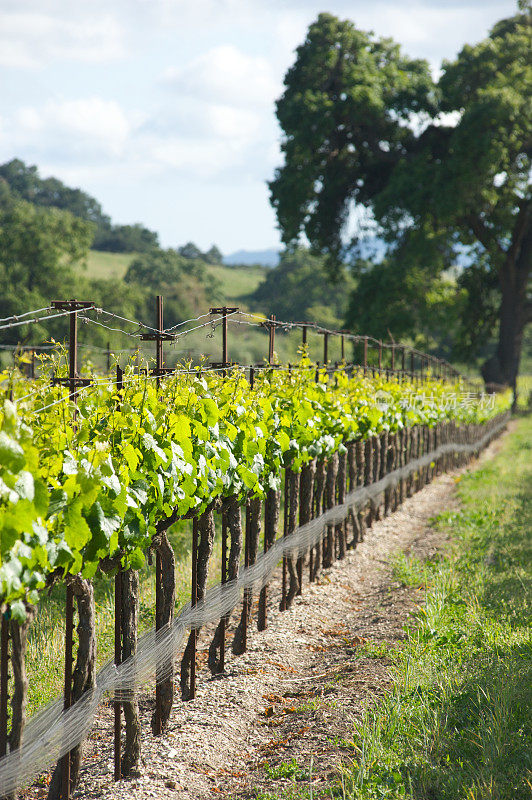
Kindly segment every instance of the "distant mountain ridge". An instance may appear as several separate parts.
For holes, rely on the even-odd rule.
[[[228,266],[241,265],[254,265],[259,264],[263,266],[272,268],[277,266],[279,262],[280,252],[274,248],[254,251],[243,250],[239,250],[233,253],[223,257],[223,263]]]

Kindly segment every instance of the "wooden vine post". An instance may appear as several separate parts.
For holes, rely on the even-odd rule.
[[[329,334],[326,330],[323,333],[324,338],[323,349],[323,360],[325,369],[327,370],[329,358],[328,351],[328,346]]]
[[[233,314],[239,311],[239,307],[224,307],[210,307],[210,314],[215,315],[220,315],[222,324],[222,345],[221,362],[216,362],[212,364],[213,368],[222,368],[222,375],[225,377],[230,364],[228,353],[228,315]],[[219,655],[217,661],[212,662],[215,666],[214,672],[223,672],[225,668],[225,659],[226,635],[228,619],[225,616],[220,620],[217,632],[217,643],[219,647]],[[228,531],[226,514],[222,509],[222,524],[221,535],[222,539],[221,544],[222,548],[221,565],[221,581],[222,585],[226,583],[228,579],[227,560],[227,535]],[[250,384],[254,379],[254,372],[250,368]],[[193,559],[197,560],[197,551],[194,555],[194,539],[193,541]],[[196,538],[196,549],[197,547],[197,536]]]
[[[115,577],[115,623],[114,660],[117,667],[122,663],[122,624],[121,620],[122,602],[122,570],[119,568]],[[114,704],[114,778],[115,782],[121,779],[121,705],[120,700],[115,699]]]
[[[150,374],[156,376],[156,385],[159,390],[162,376],[173,372],[173,370],[164,367],[163,341],[175,341],[176,335],[164,332],[164,320],[163,299],[162,295],[156,295],[156,331],[144,333],[140,336],[142,341],[154,341],[156,348],[156,365]],[[161,554],[157,548],[156,558],[155,593],[156,597],[155,624],[156,631],[163,627],[162,610],[164,601],[163,594],[163,568]],[[161,684],[162,679],[161,675],[156,675],[156,709],[152,728],[155,736],[163,733],[163,698],[164,690]]]
[[[90,301],[79,301],[72,299],[65,301],[54,301],[50,304],[54,309],[67,311],[69,315],[69,373],[68,378],[58,378],[54,376],[53,384],[68,385],[70,401],[76,406],[77,402],[77,391],[78,387],[90,384],[90,379],[78,376],[78,364],[77,360],[78,340],[77,315],[80,310],[87,310],[94,307],[94,303]],[[74,603],[74,594],[71,584],[67,582],[65,605],[65,659],[64,682],[64,708],[65,712],[72,704],[73,650]],[[64,800],[68,800],[71,792],[71,751],[63,756],[61,763],[61,795]],[[73,426],[75,431],[76,410],[74,406],[73,415]]]
[[[275,332],[275,322],[276,318],[275,315],[271,314],[267,323],[268,327],[269,335],[268,358],[268,362],[271,366],[273,364],[274,356]]]
[[[122,663],[122,572],[120,565],[115,578],[115,602],[114,655],[114,660],[117,667]],[[115,699],[114,704],[114,778],[115,782],[121,779],[121,705],[120,700]],[[116,380],[117,392],[120,392],[123,387],[123,371],[117,363],[116,370]]]

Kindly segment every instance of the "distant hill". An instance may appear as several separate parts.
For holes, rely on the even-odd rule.
[[[276,267],[279,262],[279,251],[275,249],[271,248],[270,249],[255,251],[240,250],[223,257],[223,263],[228,266],[241,265],[261,265],[267,267]]]

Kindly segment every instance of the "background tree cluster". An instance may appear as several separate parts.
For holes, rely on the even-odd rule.
[[[339,280],[333,283],[328,278],[323,257],[313,254],[306,248],[300,247],[281,253],[279,265],[267,271],[264,280],[248,299],[253,308],[266,314],[274,313],[279,320],[315,322],[322,326],[338,329],[343,326],[343,320],[347,311],[349,295],[355,285],[349,273],[343,274]]]
[[[204,312],[206,307],[219,299],[219,288],[208,267],[221,261],[221,252],[214,245],[205,255],[191,243],[178,250],[163,250],[142,226],[114,226],[115,232],[127,229],[140,240],[130,237],[125,252],[135,244],[136,254],[123,281],[113,277],[93,279],[86,272],[87,256],[95,241],[94,234],[101,208],[97,202],[79,190],[66,187],[54,178],[41,181],[35,167],[28,168],[21,162],[11,162],[1,168],[11,181],[0,179],[0,318],[48,306],[52,300],[75,296],[93,301],[98,306],[127,318],[154,323],[155,294],[165,295],[165,325],[171,325]],[[52,320],[40,324],[0,331],[0,344],[38,345],[64,337],[64,319]],[[105,348],[108,342],[122,344],[114,333],[90,325],[84,332],[84,342]],[[57,193],[51,190],[58,185]]]
[[[292,246],[305,237],[314,251],[326,257],[330,276],[338,276],[344,261],[354,263],[364,223],[353,238],[348,233],[354,209],[364,208],[363,222],[386,242],[388,250],[382,264],[358,270],[358,284],[349,305],[347,324],[385,338],[390,329],[396,337],[408,331],[413,339],[421,335],[439,351],[453,345],[455,353],[470,357],[485,356],[484,373],[486,380],[515,385],[525,328],[532,319],[530,276],[532,261],[532,202],[530,186],[532,147],[532,105],[529,98],[532,81],[532,14],[529,0],[522,0],[518,14],[495,25],[488,38],[475,45],[466,45],[453,62],[443,62],[440,79],[434,82],[427,62],[407,57],[396,43],[359,30],[354,24],[324,13],[312,24],[285,79],[285,90],[276,107],[283,133],[284,163],[269,186],[285,245]]]
[[[14,198],[25,200],[37,206],[48,208],[54,208],[69,212],[80,219],[92,224],[92,237],[91,246],[95,249],[116,252],[145,252],[159,246],[158,235],[140,224],[126,225],[113,225],[109,216],[104,213],[98,201],[80,189],[68,187],[55,177],[41,178],[35,165],[27,165],[18,158],[0,165],[0,180]]]

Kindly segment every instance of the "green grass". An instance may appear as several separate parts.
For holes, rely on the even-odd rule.
[[[209,266],[209,271],[220,283],[222,295],[228,304],[240,300],[254,291],[264,278],[267,268],[259,266],[239,267],[232,267],[221,265]],[[82,271],[88,278],[103,279],[108,278],[123,279],[130,264],[137,255],[136,253],[119,253],[91,250],[88,255],[87,262],[87,269]]]
[[[368,800],[379,798],[410,798],[417,800],[488,800],[515,800],[532,797],[532,544],[531,540],[532,518],[530,499],[532,495],[532,418],[520,419],[517,431],[508,438],[498,456],[475,472],[468,473],[459,484],[461,511],[441,515],[436,523],[452,535],[453,544],[447,559],[425,565],[414,559],[398,558],[394,560],[395,577],[407,586],[425,587],[425,600],[409,626],[407,643],[394,654],[395,685],[385,698],[367,712],[353,734],[356,756],[344,777],[344,786],[337,796]]]
[[[88,254],[86,270],[83,270],[83,274],[90,279],[122,279],[125,275],[130,264],[136,256],[136,253],[116,253],[101,251],[90,250]]]
[[[228,304],[240,301],[248,295],[252,293],[264,279],[269,268],[260,266],[233,267],[221,265],[216,265],[209,268],[210,272],[220,284],[222,296]]]

